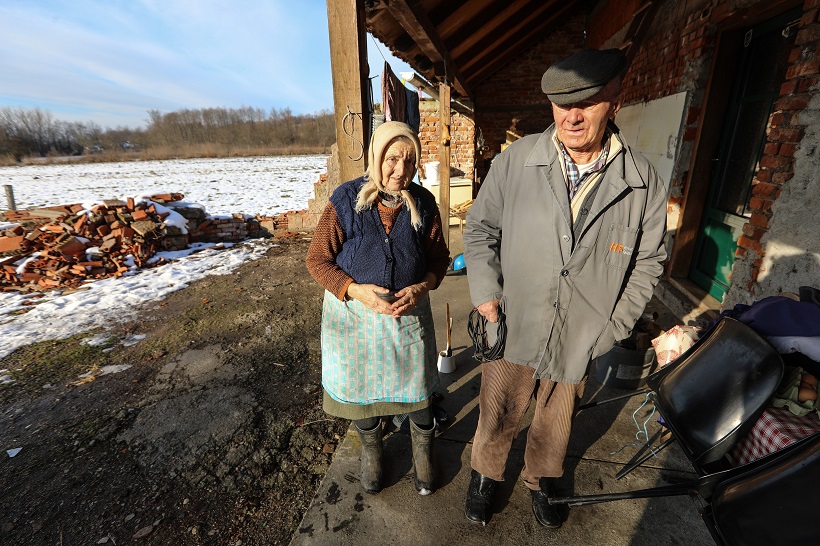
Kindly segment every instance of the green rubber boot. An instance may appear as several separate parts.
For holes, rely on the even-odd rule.
[[[360,481],[366,493],[373,494],[377,493],[381,490],[382,468],[382,427],[380,421],[373,429],[367,430],[362,430],[357,427],[355,427],[360,437],[362,445]]]

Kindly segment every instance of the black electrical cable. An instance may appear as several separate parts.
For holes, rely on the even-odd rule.
[[[474,349],[474,359],[485,362],[497,360],[503,357],[505,343],[507,330],[505,322],[505,315],[500,307],[497,325],[497,336],[495,344],[491,347],[488,346],[487,331],[487,319],[483,316],[474,308],[469,315],[468,328],[468,333],[473,341]]]

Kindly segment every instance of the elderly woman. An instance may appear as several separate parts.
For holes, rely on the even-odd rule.
[[[368,172],[362,177],[343,184],[334,191],[317,227],[306,260],[308,271],[326,289],[322,317],[322,382],[324,390],[324,410],[330,415],[353,420],[362,443],[360,480],[366,493],[375,493],[381,490],[382,460],[382,416],[409,414],[415,487],[423,495],[431,494],[433,477],[431,454],[435,425],[431,410],[431,397],[437,382],[435,334],[428,293],[440,285],[449,264],[449,253],[442,232],[441,220],[433,194],[412,181],[420,156],[420,140],[407,124],[390,121],[377,127],[370,142]]]

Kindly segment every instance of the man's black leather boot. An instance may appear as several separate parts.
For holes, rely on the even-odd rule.
[[[538,481],[541,488],[539,491],[532,490],[532,509],[536,519],[540,525],[549,528],[556,529],[561,526],[562,521],[557,509],[557,506],[549,504],[548,498],[555,496],[555,478],[542,478]]]
[[[493,496],[497,486],[497,482],[481,474],[475,470],[472,470],[471,478],[468,490],[465,513],[467,518],[474,522],[486,525],[490,511]]]

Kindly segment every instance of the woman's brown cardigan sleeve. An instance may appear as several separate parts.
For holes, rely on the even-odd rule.
[[[306,259],[307,269],[318,283],[341,300],[345,299],[347,288],[354,280],[336,264],[335,258],[341,250],[345,239],[343,230],[338,221],[335,209],[329,202],[322,213],[309,248]]]
[[[345,240],[344,232],[338,221],[336,211],[332,204],[328,202],[321,216],[308,251],[306,261],[307,269],[318,283],[341,300],[345,299],[348,287],[354,280],[336,264],[335,258],[340,251]],[[437,213],[427,237],[422,242],[426,256],[427,268],[436,278],[434,289],[438,287],[442,281],[449,265],[449,251],[443,237],[441,218]],[[379,213],[387,233],[389,233],[400,209],[392,209],[379,205]]]

